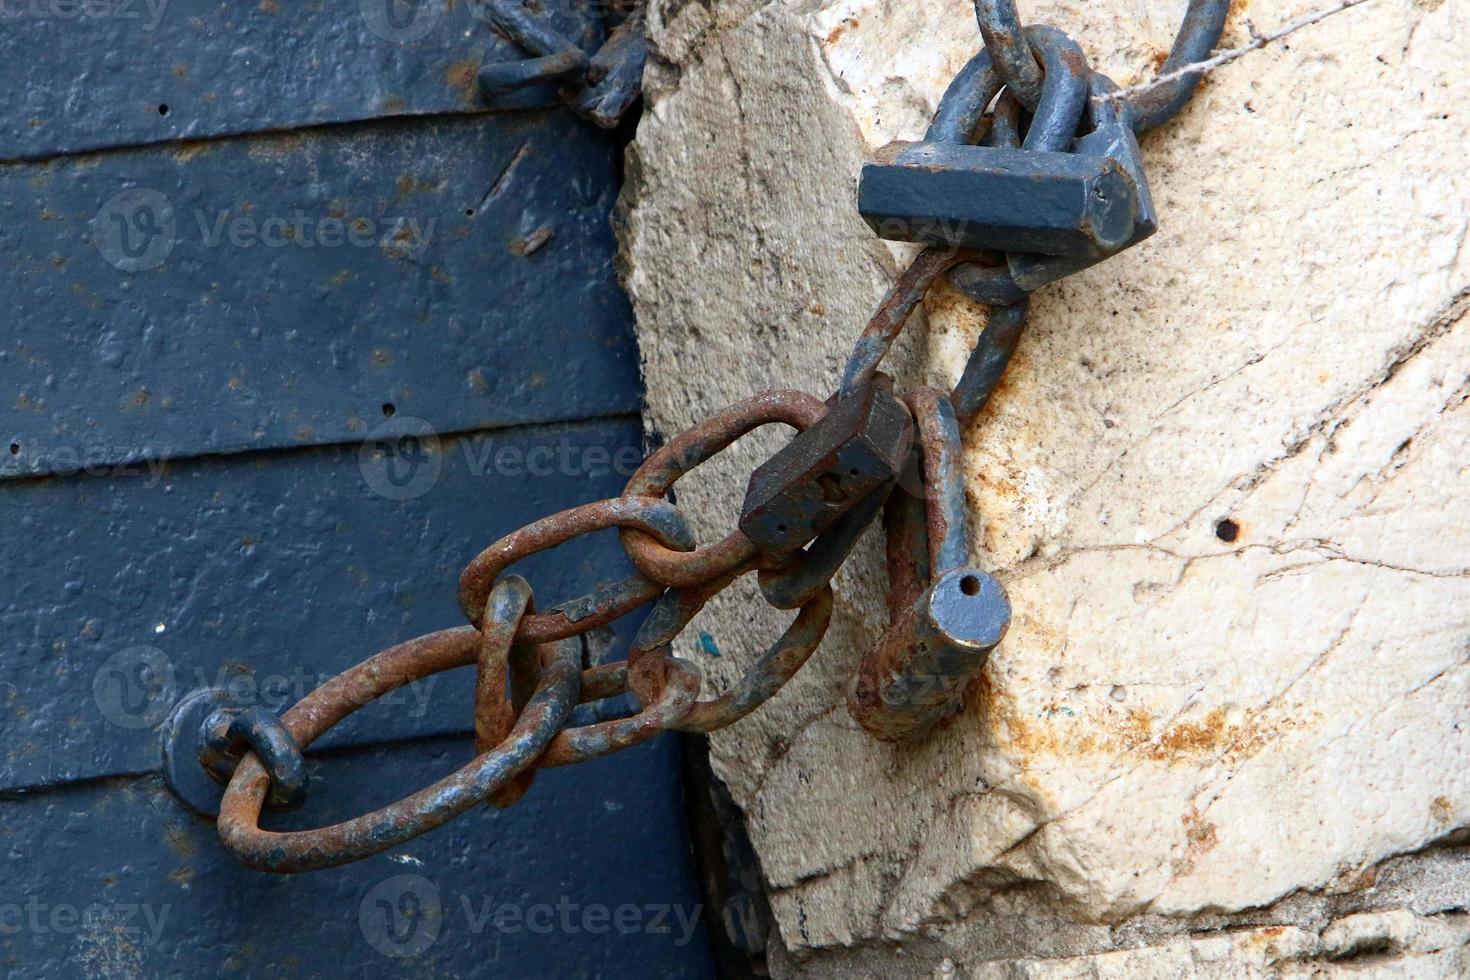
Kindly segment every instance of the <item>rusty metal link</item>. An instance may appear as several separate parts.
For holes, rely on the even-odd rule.
[[[873,736],[886,742],[920,738],[960,709],[966,689],[1004,636],[1010,621],[1010,606],[1003,587],[994,577],[968,564],[972,544],[963,486],[957,470],[963,445],[951,398],[932,388],[920,388],[908,397],[918,424],[924,504],[919,508],[900,500],[893,508],[893,531],[888,540],[891,583],[890,628],[861,665],[849,688],[848,712]],[[915,554],[925,555],[923,563],[915,562]]]
[[[497,576],[516,562],[584,534],[613,527],[640,529],[652,541],[673,553],[694,551],[694,537],[682,515],[668,501],[646,496],[631,496],[595,502],[558,513],[513,532],[482,551],[463,572],[460,579],[459,605],[471,624],[478,627]],[[547,614],[526,616],[515,635],[520,642],[543,643],[571,637],[610,623],[660,595],[664,585],[637,575],[610,586],[604,586],[580,598],[564,602]]]
[[[791,625],[729,691],[715,700],[697,703],[671,727],[690,732],[710,732],[735,723],[775,695],[806,662],[820,644],[830,624],[834,596],[827,582],[800,606],[800,611]],[[671,645],[704,606],[739,577],[757,569],[754,563],[731,571],[699,587],[670,590],[654,608],[640,630],[629,656],[629,671],[636,676],[640,666],[652,659],[660,663],[683,663],[671,657]],[[634,689],[642,701],[650,698],[652,689],[634,680]]]
[[[544,655],[553,656],[555,652],[546,645],[516,644],[514,638],[523,618],[533,605],[530,583],[518,576],[508,575],[495,582],[487,602],[489,612],[482,627],[476,670],[474,726],[476,756],[491,751],[509,735],[517,718],[533,693]],[[520,800],[529,789],[534,773],[522,771],[506,786],[490,795],[487,802],[504,809]]]
[[[1231,6],[1230,0],[1190,0],[1168,56],[1158,69],[1160,77],[1180,68],[1209,58],[1218,42]],[[1173,119],[1191,101],[1203,75],[1187,73],[1169,84],[1130,98],[1133,129],[1141,135]]]
[[[558,644],[556,657],[543,668],[535,691],[507,737],[494,750],[480,755],[462,769],[396,803],[348,821],[312,830],[273,833],[258,825],[270,778],[254,755],[247,755],[233,774],[220,808],[218,829],[222,842],[238,859],[257,869],[285,873],[332,867],[377,854],[439,826],[501,790],[538,758],[554,740],[578,699],[580,672],[576,643]],[[473,628],[458,628],[424,636],[390,648],[329,681],[287,711],[280,721],[304,749],[354,711],[406,684],[452,668],[474,664],[479,657],[482,635]]]
[[[1043,70],[1034,56],[1023,27],[1014,0],[975,0],[974,6],[985,48],[990,54],[1009,89],[1023,106],[1034,111],[1042,100],[1043,86]]]
[[[1078,45],[1055,27],[1021,25],[1012,0],[975,0],[985,48],[961,70],[941,103],[924,143],[897,148],[885,167],[934,170],[958,160],[972,178],[1024,189],[1028,174],[1061,189],[1049,199],[1075,208],[1048,226],[1047,202],[1021,202],[980,236],[934,245],[934,229],[914,229],[932,214],[901,212],[923,195],[903,196],[903,174],[888,173],[905,240],[930,242],[897,280],[860,336],[831,399],[789,390],[768,391],[730,406],[669,440],[636,471],[620,497],[571,508],[505,535],[471,560],[459,579],[459,605],[471,625],[424,636],[385,650],[322,685],[278,720],[258,712],[209,715],[201,757],[215,776],[230,780],[219,809],[219,832],[226,847],[252,867],[281,873],[329,867],[382,852],[483,803],[505,807],[525,796],[537,768],[569,765],[619,751],[668,731],[709,732],[734,724],[774,697],[815,653],[833,620],[833,578],[881,511],[887,552],[889,629],[862,661],[848,688],[847,708],[865,731],[882,741],[911,741],[949,722],[1010,622],[1010,603],[999,581],[972,564],[976,538],[960,472],[963,435],[989,403],[1021,338],[1032,286],[1085,267],[1152,231],[1152,210],[1131,130],[1145,131],[1177,112],[1194,90],[1194,78],[1132,103],[1122,102],[1110,81],[1090,71]],[[411,682],[455,667],[476,668],[473,762],[391,806],[333,826],[281,834],[260,828],[261,807],[298,803],[306,787],[301,751],[359,707]],[[591,57],[522,0],[489,0],[495,25],[534,57],[481,70],[486,91],[501,93],[552,80],[577,110],[607,125],[630,106],[645,50],[642,0],[626,4],[602,48]],[[988,320],[954,392],[921,388],[898,400],[880,364],[935,282],[945,275],[961,291],[990,305]],[[702,701],[703,672],[674,653],[674,643],[707,604],[751,572],[770,606],[796,612],[786,630],[722,693]],[[775,422],[794,429],[792,440],[752,474],[739,529],[701,548],[670,496],[678,481],[746,434]],[[588,533],[615,527],[636,574],[538,613],[531,584],[508,570],[521,560]],[[1207,54],[1223,25],[1225,0],[1192,0],[1167,68]],[[650,605],[625,662],[588,665],[585,633]],[[1076,200],[1078,186],[1087,194],[1129,189],[1133,231],[1099,229],[1094,202]],[[168,729],[195,735],[214,699],[197,697],[181,705]],[[172,789],[179,781],[181,749],[165,740],[165,771]],[[1007,232],[1041,247],[1036,253],[989,241]],[[1088,155],[1091,162],[1056,167],[1057,157]]]
[[[783,423],[803,433],[827,415],[827,406],[819,399],[800,391],[768,391],[726,408],[679,435],[655,452],[632,476],[624,490],[629,498],[649,498],[661,501],[679,479],[735,442],[739,438],[767,424]],[[620,532],[625,551],[644,577],[675,588],[698,586],[724,576],[758,558],[756,545],[738,528],[715,545],[702,549],[677,549],[655,540],[655,536],[631,525]]]
[[[270,788],[266,801],[267,808],[280,813],[297,809],[306,801],[309,779],[300,747],[276,715],[261,707],[253,707],[239,711],[223,708],[215,710],[204,722],[202,728],[199,761],[209,775],[221,784],[227,784],[246,752],[253,752],[269,774]]]
[[[605,37],[597,51],[591,55],[555,27],[546,11],[530,7],[525,0],[487,0],[486,11],[493,28],[533,56],[517,61],[487,63],[478,70],[478,82],[483,95],[492,100],[534,86],[550,83],[560,85],[560,97],[572,111],[606,129],[616,128],[641,94],[642,76],[648,54],[645,0],[633,0],[611,4],[606,12]]]

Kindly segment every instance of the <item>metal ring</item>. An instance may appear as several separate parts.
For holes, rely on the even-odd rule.
[[[974,7],[980,30],[985,45],[1007,85],[1027,109],[1034,111],[1043,98],[1043,70],[1037,62],[1027,41],[1014,0],[975,0]]]
[[[974,7],[984,42],[1008,87],[1026,108],[1034,110],[1042,99],[1042,72],[1024,39],[1030,28],[1023,30],[1014,0],[975,0]],[[1167,58],[1157,73],[1161,76],[1208,58],[1217,44],[1230,8],[1230,0],[1189,0],[1188,6]],[[1189,102],[1198,86],[1201,75],[1187,74],[1166,85],[1132,97],[1135,133],[1144,133],[1170,120]]]
[[[1028,151],[1063,151],[1068,149],[1080,123],[1087,99],[1090,71],[1084,52],[1076,41],[1059,29],[1044,25],[1036,25],[1026,29],[1025,35],[1031,48],[1041,60],[1045,73],[1040,101],[1032,108],[1033,116],[1021,148]]]
[[[516,644],[513,640],[522,619],[532,607],[533,594],[530,585],[521,576],[505,575],[496,582],[488,600],[476,664],[474,721],[475,753],[479,755],[491,751],[509,735],[520,712],[533,694],[540,672],[542,654],[555,655],[546,645]],[[535,772],[526,771],[519,774],[505,787],[489,796],[488,802],[498,808],[506,808],[519,801],[530,788]],[[580,647],[573,655],[580,661]]]
[[[1018,345],[1025,326],[1030,300],[1024,296],[1010,305],[996,305],[991,308],[978,341],[951,396],[958,423],[963,428],[967,428],[985,407],[1003,376]]]
[[[218,827],[222,843],[241,861],[260,870],[286,873],[332,867],[377,854],[447,822],[509,784],[514,777],[532,764],[550,743],[578,700],[580,664],[567,654],[572,645],[563,645],[558,657],[544,667],[535,692],[505,742],[454,773],[396,803],[339,824],[307,831],[272,832],[261,829],[258,822],[271,779],[257,758],[248,754],[234,773],[221,803]],[[363,706],[409,682],[475,662],[482,640],[477,630],[463,627],[420,637],[381,652],[324,684],[290,709],[280,721],[304,749],[337,723]]]
[[[503,33],[513,42],[539,59],[558,57],[574,62],[562,74],[586,70],[589,65],[589,58],[579,46],[553,27],[544,15],[533,13],[522,0],[488,0],[487,12],[493,26]]]
[[[771,698],[799,671],[820,644],[830,624],[834,597],[829,583],[803,605],[795,620],[730,690],[714,700],[694,703],[685,715],[671,726],[679,731],[705,733],[734,724]],[[650,613],[633,644],[628,660],[633,689],[641,700],[650,699],[659,688],[648,680],[647,664],[685,664],[671,655],[671,643],[713,597],[726,588],[735,578],[757,569],[747,564],[697,588],[670,590]]]
[[[828,412],[825,403],[811,395],[795,390],[770,390],[730,406],[675,437],[652,455],[633,475],[624,491],[629,497],[662,499],[678,480],[746,434],[766,424],[783,423],[803,432]],[[640,529],[625,528],[620,531],[622,543],[632,562],[644,576],[674,588],[691,587],[706,583],[752,561],[757,555],[756,545],[738,529],[714,546],[682,552],[671,550]]]
[[[963,480],[958,469],[963,447],[954,407],[949,397],[932,387],[921,387],[910,393],[906,401],[915,418],[922,463],[930,573],[935,581],[949,572],[968,564],[971,539],[969,515]]]
[[[702,684],[702,673],[693,665],[672,657],[661,663],[645,661],[640,665],[627,665],[627,677],[642,687],[658,690],[658,695],[639,712],[628,717],[560,731],[537,760],[537,767],[555,767],[579,763],[636,745],[673,728],[682,728],[679,724],[695,706]]]
[[[935,246],[921,251],[890,288],[883,301],[855,343],[845,367],[839,389],[839,397],[850,396],[871,380],[900,332],[939,276],[962,262],[971,261],[978,254],[973,249],[951,250]]]
[[[983,119],[985,112],[1004,85],[1004,81],[994,67],[992,58],[988,50],[982,48],[954,77],[941,99],[923,141],[933,143],[961,144],[969,142]]]
[[[614,527],[636,527],[662,546],[679,551],[693,550],[694,539],[683,517],[670,502],[643,496],[625,496],[584,505],[544,518],[503,537],[475,557],[460,576],[459,606],[472,625],[480,626],[485,607],[497,576],[517,561],[566,542],[582,534]],[[525,616],[515,636],[518,643],[546,643],[574,636],[610,622],[657,597],[665,586],[644,577],[636,576],[559,605],[547,614]]]
[[[246,753],[254,753],[269,775],[271,785],[265,806],[274,811],[285,812],[299,808],[306,800],[309,779],[300,746],[276,715],[263,707],[252,707],[239,712],[223,707],[205,719],[198,759],[212,778],[223,784],[227,783]]]
[[[1229,0],[1190,0],[1189,4],[1169,55],[1159,70],[1161,77],[1184,66],[1208,59],[1217,44],[1231,5]],[[1136,133],[1144,133],[1172,119],[1190,101],[1200,82],[1201,74],[1185,74],[1171,83],[1130,98],[1133,109],[1133,126]]]

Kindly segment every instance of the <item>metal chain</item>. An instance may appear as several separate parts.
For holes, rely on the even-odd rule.
[[[210,770],[220,776],[239,757],[220,807],[218,830],[227,848],[251,867],[282,873],[329,867],[381,852],[436,827],[481,802],[509,806],[528,791],[534,768],[572,764],[621,750],[669,730],[710,732],[742,719],[781,690],[818,648],[832,618],[833,577],[864,530],[882,513],[888,554],[890,630],[852,679],[848,708],[867,732],[889,741],[921,737],[956,711],[967,686],[1005,633],[1011,611],[1001,584],[969,563],[973,543],[958,466],[962,431],[978,417],[1004,372],[1025,326],[1028,254],[952,245],[926,248],[900,276],[855,344],[836,395],[825,401],[798,391],[768,391],[731,406],[671,439],[638,469],[620,497],[575,507],[507,534],[473,559],[460,578],[459,603],[471,625],[424,636],[384,651],[318,688],[279,719],[211,717]],[[961,72],[938,110],[927,147],[960,146],[979,130],[993,152],[1064,157],[1083,118],[1096,133],[1115,123],[1146,131],[1177,113],[1195,89],[1192,77],[1107,115],[1115,85],[1089,69],[1078,45],[1056,28],[1020,25],[1012,0],[975,0],[986,48]],[[393,805],[334,826],[279,834],[259,827],[263,805],[290,806],[305,792],[301,751],[357,708],[411,682],[454,667],[476,667],[475,759],[461,770]],[[879,367],[899,332],[942,275],[991,304],[988,322],[954,392],[919,389],[900,402]],[[702,608],[737,579],[754,572],[768,604],[797,612],[789,627],[722,696],[702,702],[700,669],[672,654],[672,643]],[[753,474],[739,528],[714,545],[698,548],[685,518],[667,497],[678,480],[754,429],[777,422],[797,431],[792,443]],[[616,526],[637,575],[538,613],[529,583],[506,572],[521,560],[586,533]],[[596,86],[616,78],[552,31],[518,0],[490,0],[497,25],[536,57],[514,66],[490,66],[482,77],[506,88],[552,79]],[[584,635],[653,601],[625,663],[583,667]],[[1192,0],[1167,67],[1206,55],[1219,37],[1227,0]],[[582,727],[566,727],[577,705],[623,699],[632,692],[638,711]],[[630,51],[642,29],[643,4],[637,3],[607,43]],[[1112,254],[1105,249],[1064,258],[1063,275]],[[623,88],[582,104],[627,108]],[[1037,262],[1053,281],[1057,258]]]
[[[491,102],[522,90],[546,84],[559,86],[561,99],[578,115],[608,129],[616,128],[641,94],[641,83],[648,52],[646,33],[646,0],[607,0],[605,7],[607,34],[598,50],[590,56],[559,29],[541,5],[531,6],[524,0],[485,0],[485,11],[494,29],[533,55],[530,59],[486,64],[477,72],[480,89]]]

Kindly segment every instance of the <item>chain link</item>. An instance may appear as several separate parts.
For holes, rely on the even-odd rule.
[[[1011,277],[1015,260],[987,250],[929,247],[901,275],[856,343],[836,394],[826,401],[798,391],[769,391],[731,406],[671,439],[639,468],[620,497],[574,507],[502,537],[472,560],[460,578],[459,603],[471,626],[431,634],[384,651],[328,682],[284,714],[266,739],[252,736],[222,801],[218,829],[227,848],[256,869],[285,872],[335,866],[399,845],[484,801],[507,807],[528,791],[534,768],[572,764],[621,750],[665,731],[710,732],[737,722],[773,697],[813,655],[832,621],[834,576],[862,533],[882,511],[888,553],[890,630],[853,679],[848,706],[863,728],[887,741],[918,737],[945,721],[1009,623],[1010,608],[998,581],[970,566],[971,526],[958,469],[961,431],[976,420],[1004,372],[1024,328],[1028,293]],[[891,431],[891,416],[875,409],[836,441],[818,442],[819,458],[800,460],[784,505],[822,517],[815,538],[794,552],[764,549],[739,529],[712,546],[698,548],[685,518],[667,497],[681,478],[759,426],[783,423],[805,439],[853,398],[882,399],[889,382],[878,370],[892,343],[935,282],[945,274],[963,291],[992,304],[988,322],[953,394],[919,388],[896,411],[916,433],[907,462],[899,461],[878,490],[851,495],[846,486],[868,486],[885,461],[875,447],[908,447],[909,434]],[[463,769],[393,805],[331,827],[282,834],[259,828],[268,793],[279,803],[305,789],[294,784],[302,750],[357,708],[405,684],[454,667],[476,665],[475,759]],[[961,143],[983,128],[986,145],[1052,155],[1068,148],[1092,97],[1117,90],[1090,70],[1079,46],[1056,28],[1021,25],[1012,0],[975,0],[986,49],[962,70],[938,111],[930,139]],[[739,578],[755,572],[767,603],[798,612],[786,630],[723,695],[701,702],[702,672],[672,653],[673,642],[707,604]],[[530,584],[506,571],[523,559],[592,531],[616,527],[637,575],[537,614]],[[514,67],[489,66],[482,77],[506,90],[536,81],[575,78],[578,87],[608,83],[619,67],[587,57],[516,0],[490,0],[496,25],[535,57]],[[625,663],[583,668],[584,634],[653,601]],[[1192,0],[1168,65],[1194,59],[1215,45],[1228,5],[1222,0]],[[1131,109],[1131,125],[1141,132],[1178,112],[1194,89],[1190,78]],[[566,728],[575,706],[624,698],[636,695],[636,712],[582,727]],[[642,32],[643,3],[636,3],[606,44],[629,46],[628,35]],[[243,722],[219,737],[239,755]]]

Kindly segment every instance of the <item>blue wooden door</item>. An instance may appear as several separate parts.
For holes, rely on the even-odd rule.
[[[226,683],[248,701],[281,710],[328,677],[392,643],[461,622],[454,600],[459,568],[491,540],[550,511],[616,493],[642,455],[637,359],[628,306],[616,283],[609,218],[618,188],[619,142],[541,97],[490,112],[474,90],[474,69],[488,58],[522,55],[488,31],[470,3],[348,0],[333,4],[226,0],[39,0],[7,6],[0,20],[0,55],[10,74],[0,118],[0,276],[6,325],[0,335],[0,519],[3,523],[0,684],[1,971],[10,976],[705,976],[711,971],[704,920],[690,869],[675,744],[667,738],[594,764],[543,773],[519,807],[477,811],[394,852],[344,868],[280,878],[243,869],[161,783],[158,727],[179,697]],[[322,826],[398,799],[470,758],[470,676],[437,676],[360,712],[312,751],[310,802],[274,827]],[[616,538],[604,533],[524,564],[544,605],[626,572]],[[630,634],[623,623],[600,639],[616,654]]]

